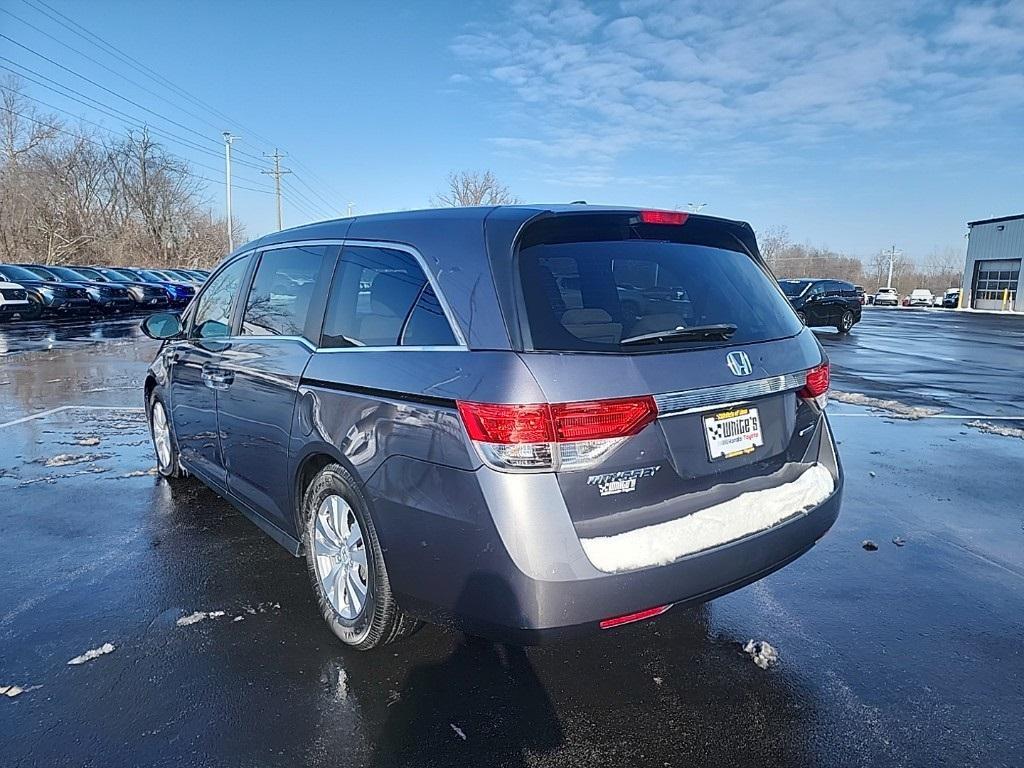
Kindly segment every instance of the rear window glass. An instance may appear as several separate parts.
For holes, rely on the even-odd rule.
[[[812,281],[788,279],[779,280],[779,284],[783,291],[788,297],[795,298],[801,296],[811,284]]]
[[[640,352],[656,349],[682,349],[763,341],[796,335],[803,327],[771,278],[748,256],[740,252],[699,245],[637,239],[529,245],[519,252],[519,269],[529,331],[534,349],[557,351]]]

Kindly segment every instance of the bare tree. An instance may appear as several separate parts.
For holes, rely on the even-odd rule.
[[[161,265],[211,266],[228,251],[225,222],[212,213],[202,180],[194,174],[187,162],[169,153],[146,132],[133,131],[112,138],[80,128],[72,129],[31,106],[23,95],[18,79],[0,80],[0,261],[25,261],[55,264],[80,262],[151,266]],[[244,241],[244,232],[236,226],[236,238]]]
[[[482,172],[470,171],[449,172],[447,179],[447,188],[432,199],[430,203],[436,207],[448,207],[513,204],[518,202],[506,186],[500,183],[490,170]]]
[[[60,122],[54,117],[42,115],[28,100],[23,94],[23,84],[20,78],[10,73],[0,80],[0,141],[6,162],[14,163],[43,144],[55,138],[62,130]]]
[[[791,245],[788,229],[784,226],[770,226],[757,238],[760,252],[768,266],[774,271],[778,259],[781,253]]]

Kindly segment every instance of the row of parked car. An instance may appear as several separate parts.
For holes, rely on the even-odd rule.
[[[0,264],[0,319],[20,318],[29,320],[44,317],[93,314],[100,315],[163,309],[178,309],[186,306],[210,274],[204,270],[176,268],[161,269],[94,266],[66,266],[23,264],[16,265]]]
[[[959,305],[960,288],[948,288],[943,294],[933,294],[929,289],[915,289],[901,300],[899,293],[895,288],[884,287],[878,289],[877,293],[868,297],[868,303],[872,303],[877,306],[906,306],[955,308]]]

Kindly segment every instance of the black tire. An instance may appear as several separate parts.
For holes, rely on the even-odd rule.
[[[800,321],[806,326],[807,324],[807,319],[805,313],[801,311],[797,311],[797,315]]]
[[[855,322],[853,312],[847,309],[842,315],[836,330],[841,334],[846,334],[850,332]]]
[[[158,473],[163,477],[170,480],[182,477],[184,473],[180,466],[178,449],[172,421],[164,403],[155,390],[150,395],[147,411],[147,419],[150,429],[151,437],[153,441]],[[169,435],[169,457],[166,462],[161,459],[160,452],[157,446],[157,441],[154,424],[154,417],[158,406],[163,411]]]
[[[407,615],[397,605],[392,594],[381,548],[366,500],[358,485],[344,468],[338,465],[329,465],[320,471],[308,486],[302,501],[302,540],[309,576],[323,618],[332,631],[343,643],[357,650],[368,650],[388,644],[412,633],[418,626],[418,622]],[[347,503],[361,531],[367,566],[367,592],[361,610],[351,619],[344,618],[332,604],[326,593],[317,568],[313,543],[313,535],[318,509],[329,496],[339,496]]]

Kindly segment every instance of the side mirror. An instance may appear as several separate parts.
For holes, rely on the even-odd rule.
[[[151,338],[159,340],[175,339],[181,336],[183,329],[180,317],[176,314],[170,313],[157,313],[147,317],[142,323],[141,328],[144,333]]]

